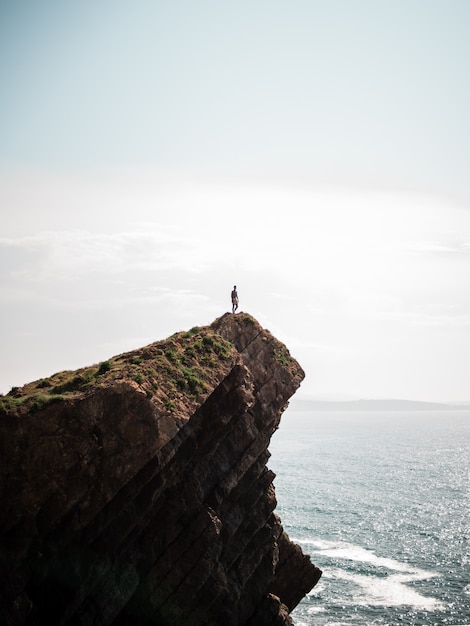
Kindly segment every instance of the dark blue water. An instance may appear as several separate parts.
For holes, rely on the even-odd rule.
[[[275,483],[279,514],[285,529],[323,571],[322,580],[292,614],[296,626],[402,625],[417,626],[470,625],[470,411],[430,412],[296,412],[288,409],[271,443],[270,467],[276,474]]]

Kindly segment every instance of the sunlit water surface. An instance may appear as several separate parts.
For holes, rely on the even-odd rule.
[[[323,572],[320,582],[292,613],[296,626],[403,625],[411,626],[470,625],[470,411],[311,412],[295,412],[288,408],[271,442],[269,467],[276,473],[275,485],[278,502],[277,510],[290,537],[297,542]]]

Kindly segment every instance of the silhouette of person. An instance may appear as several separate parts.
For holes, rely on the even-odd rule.
[[[232,313],[235,313],[236,309],[237,311],[239,301],[238,296],[236,285],[235,285],[231,293],[232,309]]]

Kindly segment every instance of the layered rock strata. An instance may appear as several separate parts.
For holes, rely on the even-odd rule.
[[[284,532],[275,511],[274,475],[267,467],[269,443],[289,399],[303,380],[303,371],[284,346],[247,314],[226,315],[206,327],[193,329],[78,372],[63,372],[13,391],[0,399],[0,528],[1,536],[0,623],[5,625],[130,626],[263,626],[292,623],[289,614],[322,574]]]

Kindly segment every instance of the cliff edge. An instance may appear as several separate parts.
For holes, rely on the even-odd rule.
[[[247,314],[226,314],[207,327],[197,327],[91,367],[55,375],[15,389],[0,399],[0,598],[1,625],[134,626],[260,626],[292,624],[289,614],[322,574],[284,532],[275,511],[274,475],[267,467],[269,442],[290,399],[305,375],[286,347]]]

